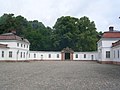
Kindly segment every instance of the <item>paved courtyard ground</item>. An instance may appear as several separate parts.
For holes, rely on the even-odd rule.
[[[95,62],[91,62],[73,61],[38,61],[34,62],[0,62],[0,90],[120,90],[120,66],[116,65],[100,64]]]

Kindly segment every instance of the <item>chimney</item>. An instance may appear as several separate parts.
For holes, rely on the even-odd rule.
[[[114,31],[114,27],[112,26],[110,26],[109,29],[109,31],[112,31],[110,32]]]

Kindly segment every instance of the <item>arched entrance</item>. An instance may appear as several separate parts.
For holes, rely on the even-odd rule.
[[[73,55],[74,51],[70,48],[66,47],[68,48],[64,48],[61,52],[62,57],[61,55],[62,58],[60,59],[65,60],[73,60]]]

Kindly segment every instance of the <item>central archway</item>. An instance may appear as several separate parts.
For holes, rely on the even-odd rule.
[[[74,51],[70,48],[66,47],[68,48],[64,48],[61,52],[62,57],[61,55],[62,58],[60,59],[65,60],[73,60],[73,55]]]
[[[70,60],[70,53],[65,53],[65,60]]]

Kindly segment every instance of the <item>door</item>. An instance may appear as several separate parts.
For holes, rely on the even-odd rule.
[[[94,55],[91,55],[91,60],[94,60]]]
[[[70,60],[70,53],[65,53],[65,60]]]

